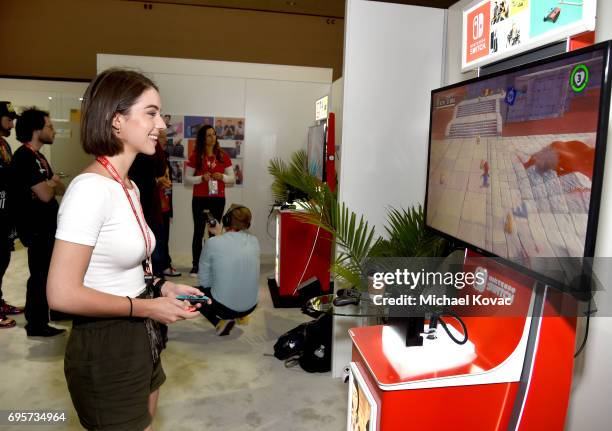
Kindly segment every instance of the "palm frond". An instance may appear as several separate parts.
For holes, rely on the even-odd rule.
[[[291,190],[299,190],[308,198],[303,202],[304,210],[296,213],[295,217],[304,222],[316,226],[332,235],[333,249],[337,248],[331,269],[335,276],[346,281],[351,285],[362,289],[366,275],[366,267],[371,257],[415,256],[413,257],[440,256],[445,249],[446,241],[426,230],[423,210],[420,205],[407,210],[390,208],[388,212],[388,224],[385,228],[389,239],[376,237],[375,230],[363,217],[350,210],[344,202],[339,202],[336,193],[331,191],[328,185],[308,173],[307,156],[306,151],[299,151],[293,154],[289,165],[280,159],[272,159],[267,170],[275,179],[272,190],[275,199],[284,201]]]
[[[331,270],[333,274],[340,279],[346,281],[349,285],[359,287],[362,283],[362,275],[361,268],[348,266],[339,264],[335,262],[331,265]]]
[[[275,158],[271,160],[268,166],[268,172],[273,176],[272,193],[275,200],[285,202],[291,192],[298,192],[310,199],[312,193],[316,193],[317,181],[319,181],[308,173],[307,162],[307,153],[303,149],[294,153],[289,164],[285,163],[281,158]]]
[[[312,192],[311,200],[304,203],[304,211],[294,215],[300,220],[319,227],[332,234],[333,240],[338,249],[332,267],[332,272],[338,277],[355,286],[360,286],[365,276],[365,265],[371,247],[379,240],[375,236],[375,231],[364,218],[351,211],[344,202],[338,202],[336,194],[332,192],[327,184],[319,183]]]
[[[407,210],[403,209],[390,208],[388,211],[388,226],[385,227],[389,238],[385,243],[385,249],[379,248],[374,251],[383,256],[398,256],[429,257],[440,256],[444,251],[446,244],[445,240],[429,231],[425,227],[425,223],[424,212],[422,206],[418,205]]]

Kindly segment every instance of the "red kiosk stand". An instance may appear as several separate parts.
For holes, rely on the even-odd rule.
[[[564,430],[572,377],[576,318],[561,316],[556,310],[574,302],[559,292],[536,284],[529,277],[493,262],[486,267],[487,280],[482,285],[463,289],[466,295],[478,294],[485,298],[512,298],[513,312],[489,317],[463,317],[470,339],[464,346],[453,343],[445,332],[438,330],[438,338],[434,340],[425,339],[422,347],[408,347],[391,326],[378,326],[355,328],[349,331],[353,346],[347,429],[375,431],[434,430],[518,430],[529,431]],[[449,318],[449,328],[459,340],[464,337]],[[475,253],[470,252],[464,263],[467,272]]]
[[[300,220],[297,216],[299,209],[281,209],[276,211],[276,232],[275,269],[274,279],[268,279],[268,286],[275,307],[291,307],[304,305],[299,290],[304,286],[309,284],[316,280],[320,285],[320,294],[330,293],[330,274],[332,237],[330,233],[313,225],[308,224]],[[327,138],[325,142],[325,179],[331,190],[335,190],[336,184],[335,161],[335,114],[330,112],[327,121]]]
[[[301,306],[304,301],[300,301],[300,288],[316,280],[320,283],[321,292],[326,293],[330,291],[330,278],[331,236],[327,231],[301,221],[296,215],[298,210],[289,209],[285,210],[278,210],[276,214],[276,238],[275,271],[274,278],[268,280],[268,284],[272,298],[275,307],[284,307]]]

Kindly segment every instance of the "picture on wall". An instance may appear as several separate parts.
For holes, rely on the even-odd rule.
[[[165,113],[162,117],[166,125],[166,130],[167,142],[165,150],[170,159],[183,159],[185,158],[183,142],[184,136],[184,117],[179,115],[169,114]]]
[[[185,138],[196,138],[197,134],[201,127],[208,125],[212,126],[214,123],[214,117],[208,116],[185,116]]]
[[[529,12],[525,7],[526,1],[520,4],[515,2],[501,1],[491,3],[492,10],[491,29],[490,37],[489,54],[503,53],[521,45],[529,34]],[[515,5],[523,6],[514,8]]]
[[[232,159],[232,166],[234,170],[235,180],[235,184],[236,186],[240,186],[244,185],[244,173],[242,161],[240,161],[236,159]]]
[[[163,117],[167,127],[168,135],[166,150],[174,175],[174,183],[183,183],[184,165],[185,159],[188,159],[195,150],[197,133],[204,125],[209,125],[215,128],[219,145],[232,161],[233,166],[236,177],[236,186],[242,186],[244,182],[244,175],[242,160],[244,152],[245,122],[244,117],[224,117],[164,114]]]
[[[499,0],[491,2],[491,25],[494,25],[506,19],[508,19],[510,10],[508,4],[508,0]]]
[[[228,154],[228,156],[232,159],[238,158],[242,158],[243,141],[226,140],[219,141],[223,151]]]
[[[172,174],[173,184],[183,184],[184,180],[184,161],[176,160],[169,161],[170,169],[172,170]]]
[[[241,140],[237,140],[235,143],[236,153],[236,158],[242,158],[243,156],[242,150],[243,148],[243,143]]]
[[[168,143],[166,149],[168,155],[171,160],[178,159],[185,159],[185,149],[183,143],[183,139],[172,138],[168,138]]]
[[[215,117],[215,130],[217,135],[217,139],[230,140],[243,140],[245,132],[244,133],[245,122],[244,118]]]
[[[235,159],[236,157],[236,149],[234,145],[233,146],[233,141],[224,141],[222,144],[223,144],[222,149],[231,159]],[[228,142],[230,143],[230,146],[228,146]]]
[[[510,0],[510,17],[512,17],[526,10],[527,10],[529,4],[529,0]]]
[[[349,389],[348,408],[347,429],[351,431],[378,431],[378,406],[374,397],[367,385],[356,363],[352,362],[350,367],[351,371],[349,377]]]
[[[534,37],[554,29],[578,22],[582,19],[584,5],[579,1],[540,0],[540,1],[531,2],[531,29],[530,36]]]
[[[491,31],[490,40],[490,49],[491,53],[496,53],[499,49],[497,32],[497,28],[496,28]]]
[[[184,126],[183,128],[184,117],[183,116],[168,114],[163,114],[163,119],[166,125],[166,134],[168,138],[177,138],[182,139],[184,135]]]
[[[505,36],[505,40],[506,48],[509,48],[521,44],[521,27],[519,23],[513,21],[507,30],[504,32]],[[523,33],[524,35],[524,30]]]

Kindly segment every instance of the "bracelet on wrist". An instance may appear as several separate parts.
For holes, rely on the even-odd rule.
[[[131,297],[127,296],[126,297],[130,303],[130,310],[128,318],[129,317],[133,317],[133,302]]]

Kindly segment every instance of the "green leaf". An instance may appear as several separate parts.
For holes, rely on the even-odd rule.
[[[293,154],[289,165],[279,159],[272,159],[267,170],[275,178],[272,188],[274,198],[284,202],[290,190],[298,190],[308,197],[303,203],[304,210],[294,214],[299,220],[316,226],[332,235],[332,251],[337,248],[331,270],[335,276],[359,288],[364,288],[362,283],[366,278],[365,270],[366,264],[371,257],[419,256],[440,256],[445,251],[446,243],[443,239],[425,229],[424,211],[420,205],[406,210],[389,208],[386,229],[388,240],[376,236],[374,227],[370,226],[365,218],[351,211],[344,202],[339,202],[336,193],[331,191],[328,185],[308,173],[306,151],[299,151]]]

